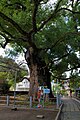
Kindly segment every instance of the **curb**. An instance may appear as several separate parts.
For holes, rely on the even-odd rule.
[[[63,103],[62,103],[59,108],[59,111],[55,119],[56,120],[60,120],[61,112],[63,107]]]
[[[74,100],[78,102],[79,104],[80,102],[78,99],[74,98],[71,98]]]

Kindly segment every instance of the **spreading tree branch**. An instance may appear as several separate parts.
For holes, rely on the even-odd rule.
[[[7,47],[6,46],[10,41],[10,40],[7,36],[2,33],[0,33],[0,35],[4,37],[5,39],[5,43],[1,44],[3,43],[0,43],[1,47],[3,48]]]
[[[47,51],[49,49],[53,48],[58,45],[59,45],[59,43],[63,42],[67,36],[71,35],[76,36],[76,35],[80,36],[80,32],[68,32],[66,33],[59,38],[56,42],[49,47],[41,48],[39,49],[42,50],[46,50]]]
[[[64,41],[62,40],[66,39],[64,38],[70,35],[76,35],[80,36],[80,32],[68,32],[66,33],[59,39],[53,44],[52,44],[51,48],[56,46],[60,43]]]
[[[63,10],[71,12],[73,14],[80,14],[80,12],[71,10],[67,8],[62,7],[62,8],[59,9],[55,12],[59,12]]]
[[[53,62],[53,63],[62,59],[70,55],[70,54],[72,50],[69,51],[69,52],[63,55],[59,58],[56,60],[51,61]]]
[[[1,47],[5,49],[5,48],[8,43],[7,40],[4,44],[0,43]]]
[[[50,62],[50,66],[52,66],[54,62],[57,62],[62,59],[65,58],[70,55],[70,54],[72,50],[69,51],[69,52],[63,55],[55,60],[51,60]]]
[[[13,35],[11,33],[4,29],[2,25],[0,23],[1,30],[2,28],[2,33],[4,33],[12,38],[16,39],[15,38],[14,36],[13,38]]]
[[[62,0],[58,0],[60,1],[56,4],[55,13],[57,11],[59,7],[61,2],[62,2]]]
[[[71,76],[67,78],[62,76],[58,76],[52,75],[53,77],[59,80],[70,80],[72,77]]]
[[[17,30],[18,31],[23,35],[27,36],[29,34],[23,30],[22,29],[15,21],[10,18],[0,11],[0,17],[2,18],[14,26]]]
[[[78,64],[66,70],[66,72],[73,70],[80,68],[80,63],[78,63]]]
[[[71,10],[67,8],[62,7],[62,8],[59,9],[59,6],[62,0],[60,0],[57,4],[57,5],[55,9],[51,15],[45,20],[42,21],[40,27],[38,27],[37,31],[39,31],[52,19],[56,17],[59,12],[63,10],[71,12],[73,14],[80,14],[80,12]]]
[[[39,5],[38,1],[36,1],[34,0],[34,7],[33,12],[32,19],[33,31],[36,32],[37,31],[36,18],[38,9],[38,5]]]
[[[26,10],[26,6],[19,2],[16,2],[12,4],[7,2],[8,3],[4,6],[7,7],[15,7],[15,9],[18,9],[16,10],[20,9],[24,11]]]

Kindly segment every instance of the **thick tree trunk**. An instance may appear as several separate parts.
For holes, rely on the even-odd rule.
[[[30,87],[29,94],[33,99],[34,101],[37,95],[38,89],[38,71],[37,66],[38,68],[36,60],[36,54],[35,56],[36,50],[35,53],[33,47],[30,47],[26,53],[25,52],[25,56],[30,72]]]
[[[51,88],[51,83],[50,79],[51,75],[50,76],[49,70],[46,66],[45,68],[46,65],[45,62],[44,62],[39,58],[38,57],[36,49],[34,52],[34,50],[31,46],[29,49],[29,56],[27,60],[30,71],[30,91],[29,92],[31,97],[32,95],[34,101],[37,95],[38,89],[38,85],[39,87],[38,81],[40,84],[42,80],[43,83],[42,84],[44,87],[45,83],[50,90],[50,97],[54,97],[53,96]],[[39,80],[38,78],[39,75]]]
[[[39,82],[41,86],[48,86],[46,87],[51,90],[50,91],[49,97],[51,98],[55,97],[54,96],[51,89],[51,73],[50,73],[48,68],[43,66],[41,70],[40,68],[38,72],[39,78]]]
[[[49,97],[52,98],[54,97],[53,92],[52,94],[51,83],[51,73],[50,73],[48,68],[45,69],[46,82],[47,87],[50,89]]]
[[[29,90],[30,96],[34,97],[33,98],[33,102],[34,101],[37,95],[38,89],[38,78],[37,69],[37,65],[33,65],[35,64],[31,65],[30,72],[30,92]]]

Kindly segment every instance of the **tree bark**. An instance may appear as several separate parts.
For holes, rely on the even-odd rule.
[[[37,64],[33,65],[35,64],[32,64],[30,70],[30,92],[29,90],[30,96],[34,97],[33,98],[33,101],[35,101],[36,96],[37,98],[38,86],[38,79],[37,68]]]
[[[41,86],[47,86],[47,88],[51,90],[50,91],[49,97],[51,98],[55,97],[54,96],[52,92],[51,85],[51,75],[48,68],[47,69],[47,65],[46,67],[43,66],[41,70],[40,68],[38,72],[39,78],[39,82]],[[42,63],[42,65],[43,65],[43,64]]]

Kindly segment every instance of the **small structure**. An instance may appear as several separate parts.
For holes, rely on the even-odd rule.
[[[22,82],[16,83],[16,91],[29,91],[30,85],[30,83],[25,77]]]

